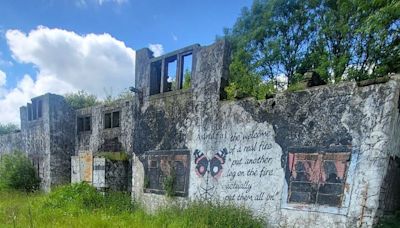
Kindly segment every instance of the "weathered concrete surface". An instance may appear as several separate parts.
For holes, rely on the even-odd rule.
[[[15,151],[23,151],[23,144],[21,134],[20,132],[17,132],[13,133],[4,135],[0,135],[0,156],[3,154],[9,154]]]
[[[320,227],[371,227],[379,213],[379,197],[388,165],[391,156],[399,156],[399,80],[391,80],[386,83],[360,87],[353,83],[315,87],[302,91],[291,93],[280,93],[275,98],[264,101],[249,99],[237,101],[220,101],[221,89],[227,76],[227,67],[229,63],[228,46],[222,42],[211,46],[198,49],[195,56],[195,67],[192,80],[192,88],[188,91],[177,91],[148,96],[136,103],[134,113],[139,113],[135,118],[136,124],[133,131],[134,143],[132,191],[135,198],[141,199],[150,210],[169,203],[171,199],[158,195],[144,192],[147,159],[143,154],[153,151],[184,149],[191,151],[191,161],[189,181],[189,200],[201,200],[220,201],[246,205],[257,214],[265,218],[271,226]],[[306,164],[318,164],[323,167],[315,167],[306,171],[307,189],[314,185],[321,199],[316,202],[308,198],[295,200],[310,200],[315,203],[297,203],[291,200],[292,167],[288,167],[289,152],[319,156],[329,159],[312,163],[302,162]],[[147,77],[150,71],[138,69],[137,87],[145,91],[148,84]],[[151,62],[148,52],[143,51],[143,55],[138,54],[138,65]],[[186,199],[178,197],[171,201],[182,203]],[[349,160],[339,160],[347,156]]]
[[[397,187],[387,179],[398,176],[397,164],[400,151],[400,120],[399,113],[400,81],[398,77],[383,83],[360,87],[351,82],[334,85],[314,87],[293,93],[279,93],[273,98],[263,101],[248,99],[236,101],[220,101],[224,97],[223,88],[228,80],[229,46],[224,40],[207,47],[191,46],[155,59],[147,48],[137,51],[136,88],[140,91],[134,99],[72,111],[59,96],[49,94],[33,99],[32,104],[21,108],[21,133],[0,137],[0,146],[8,149],[20,146],[33,161],[43,180],[43,188],[49,190],[52,185],[65,183],[70,171],[72,182],[86,181],[101,189],[108,188],[123,190],[128,177],[133,197],[142,202],[151,212],[162,206],[174,204],[184,204],[191,200],[218,201],[246,206],[274,227],[371,227],[384,212],[398,208],[395,200]],[[181,58],[189,53],[193,55],[191,88],[165,92],[162,81],[159,89],[149,83],[165,71],[165,63],[174,58]],[[171,198],[165,196],[164,182],[174,174],[179,196]],[[124,162],[109,162],[101,153],[125,152],[130,156],[129,165]],[[119,126],[107,128],[105,114],[119,112]],[[90,130],[80,131],[77,126],[79,118],[90,117]],[[41,118],[33,118],[34,103],[38,105],[39,99],[43,104]],[[156,74],[150,65],[155,62],[163,64]],[[13,145],[2,144],[9,137]]]

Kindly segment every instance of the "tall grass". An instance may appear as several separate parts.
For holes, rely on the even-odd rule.
[[[87,184],[76,184],[58,188],[51,193],[47,195],[40,193],[0,192],[0,227],[119,227],[211,227],[265,227],[264,222],[260,219],[253,217],[251,213],[246,209],[229,205],[224,205],[204,203],[197,202],[189,204],[187,208],[171,207],[160,210],[154,214],[149,214],[139,205],[132,202],[129,195],[122,193],[109,193],[104,196],[97,192]]]

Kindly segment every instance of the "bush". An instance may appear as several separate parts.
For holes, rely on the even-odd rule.
[[[29,192],[39,189],[40,180],[31,162],[26,155],[21,152],[15,152],[12,154],[6,154],[1,157],[0,166],[0,189],[12,189],[21,190]]]
[[[225,204],[205,202],[191,202],[185,210],[178,206],[174,207],[168,207],[158,212],[155,216],[157,224],[168,224],[168,227],[219,227],[223,228],[228,227],[266,227],[265,222],[260,218],[254,217],[251,211],[244,207],[236,206],[232,204]]]
[[[55,209],[59,209],[73,213],[81,213],[83,209],[83,211],[90,211],[103,209],[109,211],[111,213],[130,212],[134,210],[134,206],[128,193],[116,192],[111,192],[103,195],[99,192],[92,186],[83,182],[69,185],[61,186],[57,188],[49,194],[47,198],[42,203],[41,208],[45,210],[48,209],[52,210]]]

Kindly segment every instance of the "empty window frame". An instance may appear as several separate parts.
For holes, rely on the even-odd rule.
[[[91,117],[89,116],[85,116],[87,117],[78,117],[77,122],[77,126],[78,132],[91,131]]]
[[[337,207],[341,207],[342,203],[346,178],[350,157],[350,152],[335,152],[307,153],[289,152],[289,170],[288,203],[299,203],[325,205]]]
[[[43,115],[43,110],[42,112],[43,107],[43,103],[42,100],[33,100],[31,104],[29,102],[27,105],[27,111],[28,121],[36,120],[41,118]]]
[[[173,56],[166,59],[165,60],[165,65],[164,70],[165,68],[164,77],[163,88],[163,92],[167,92],[176,90],[179,88],[179,84],[177,76],[178,62],[177,56]]]
[[[185,52],[168,56],[162,59],[155,61],[150,64],[150,95],[182,89],[187,89],[191,88],[192,76],[192,68],[193,56],[192,51],[193,50]]]
[[[181,80],[179,81],[183,82],[181,84],[181,88],[183,89],[187,89],[191,88],[192,70],[192,53],[188,53],[184,55],[182,55],[181,60],[182,64],[181,65],[181,74],[180,76]]]
[[[153,62],[151,63],[150,82],[150,95],[152,95],[160,93],[161,87],[161,74],[162,68],[161,70],[162,65],[162,61],[160,59],[159,61]]]
[[[120,125],[120,112],[118,111],[114,111],[116,112],[105,113],[104,116],[104,125],[105,129],[114,128],[119,127]]]

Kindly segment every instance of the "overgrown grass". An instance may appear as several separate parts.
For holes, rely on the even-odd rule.
[[[229,205],[225,205],[202,203],[191,203],[188,207],[184,209],[177,207],[169,207],[161,210],[153,214],[149,214],[139,205],[131,202],[129,195],[121,193],[111,193],[104,196],[97,192],[91,187],[85,184],[77,184],[73,185],[61,187],[47,195],[40,193],[0,192],[0,221],[1,227],[264,227],[265,225],[261,219],[256,218],[246,209]]]

